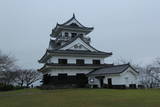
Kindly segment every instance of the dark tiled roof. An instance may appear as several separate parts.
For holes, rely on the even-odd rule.
[[[108,56],[112,55],[112,53],[100,52],[102,51],[94,52],[82,50],[47,50],[48,53],[59,54],[78,54],[79,56],[84,55],[103,55]]]
[[[52,37],[56,37],[62,30],[66,30],[77,31],[81,31],[86,33],[87,34],[91,32],[94,28],[92,27],[78,27],[67,25],[60,25],[58,23],[54,29],[52,29],[52,33],[49,35]]]
[[[46,63],[47,66],[97,66],[106,67],[110,67],[114,65],[112,64],[58,64],[50,63]]]
[[[48,55],[49,53],[54,54],[64,55],[65,54],[72,54],[81,56],[82,55],[97,55],[108,56],[112,55],[112,52],[103,52],[96,49],[89,44],[85,42],[81,36],[78,36],[74,38],[69,41],[63,45],[59,47],[55,45],[54,40],[52,40],[50,41],[50,45],[54,45],[51,47],[54,49],[47,49],[46,53],[44,55],[39,61],[41,63],[46,62],[43,60],[46,60],[49,56]],[[80,50],[59,50],[59,49],[64,47],[68,45],[77,39],[78,38],[79,38],[88,45],[92,48],[96,50],[95,52]]]
[[[106,57],[112,55],[112,53],[100,52],[102,51],[94,52],[89,51],[75,50],[47,50],[43,57],[38,61],[41,63],[45,63],[50,56],[55,55],[69,55],[73,56],[71,55],[82,56],[92,56],[90,55],[95,56],[100,56],[104,57],[102,56]]]
[[[72,39],[63,45],[59,47],[58,48],[54,43],[53,39],[52,41],[50,41],[51,46],[52,45],[54,45],[56,46],[52,46],[54,47],[53,50],[47,50],[47,52],[52,53],[54,53],[65,54],[63,53],[68,54],[82,54],[97,55],[105,55],[109,56],[112,55],[112,52],[103,52],[96,49],[89,44],[85,42],[81,36],[76,36],[76,37]],[[68,45],[77,39],[78,38],[79,38],[88,45],[92,48],[96,50],[95,52],[88,51],[84,50],[58,50]]]
[[[64,45],[57,47],[58,46],[53,46],[55,47],[54,51],[64,47],[70,44],[78,38],[79,38],[90,47],[96,50],[97,52],[98,54],[98,52],[101,53],[105,53],[107,52],[103,52],[96,49],[92,46],[86,42],[85,41],[82,36],[78,35],[80,36],[77,36],[74,38],[70,40],[66,43]],[[53,52],[53,50],[48,50],[48,52]],[[110,52],[106,53],[112,55],[112,53]],[[83,51],[81,52],[86,52],[84,51]],[[54,44],[53,43],[53,45],[54,45]],[[73,51],[73,50],[72,49],[72,51]],[[78,51],[77,50],[77,52],[78,52]]]
[[[50,39],[49,45],[51,49],[55,49],[57,46],[55,42],[55,40]]]
[[[84,28],[89,28],[91,27],[86,27],[83,25],[76,19],[75,14],[73,14],[73,16],[67,21],[62,24],[59,24],[57,25],[64,26],[68,23],[74,19]]]
[[[68,28],[72,28],[84,30],[93,30],[95,28],[91,27],[82,27],[70,25],[62,25],[58,24],[59,27]]]
[[[69,29],[70,31],[70,29],[74,30],[74,29],[82,31],[85,31],[87,34],[91,32],[94,28],[92,27],[86,27],[79,22],[75,17],[75,15],[73,15],[73,17],[64,23],[62,24],[58,24],[58,22],[56,26],[52,31],[52,32],[50,36],[55,36],[63,29]],[[81,26],[82,27],[76,26],[71,25],[73,24],[69,25],[65,25],[68,23],[73,20],[74,18]],[[60,29],[61,29],[61,30],[60,31]]]
[[[82,40],[87,44],[90,46],[90,45],[83,40],[83,37],[82,37],[79,35],[77,36],[73,38],[72,38],[66,42],[66,43],[61,46],[58,46],[55,42],[55,40],[50,39],[49,46],[50,44],[50,46],[53,50],[57,50],[64,47],[68,45],[74,41],[78,38],[82,38],[80,39]]]
[[[45,69],[52,68],[53,67],[57,67],[61,68],[64,67],[71,68],[75,67],[82,68],[89,68],[87,67],[95,69],[96,68],[109,67],[114,65],[112,64],[58,64],[50,63],[46,63],[42,68],[37,71],[43,72],[41,71],[45,71]]]
[[[74,41],[78,38],[80,38],[80,39],[91,47],[93,48],[93,47],[84,41],[82,36],[79,35],[73,38],[68,41],[66,41],[68,42],[63,45],[56,48],[56,50],[57,50],[64,47],[68,45]],[[95,48],[94,47],[94,49],[95,49]]]
[[[128,68],[130,67],[133,68],[129,65],[131,64],[125,64],[121,65],[117,65],[110,67],[106,67],[95,70],[87,74],[90,75],[96,75],[109,74],[119,74],[123,72]],[[135,70],[134,69],[134,71],[135,71]],[[136,70],[136,72],[137,72],[137,71]]]

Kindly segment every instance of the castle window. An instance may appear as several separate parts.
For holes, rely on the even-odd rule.
[[[84,59],[76,59],[76,64],[84,64]]]
[[[67,59],[58,59],[58,63],[61,64],[67,64]]]
[[[67,32],[65,32],[65,37],[68,37],[69,33]]]
[[[71,37],[74,38],[77,34],[78,33],[71,33]]]
[[[93,64],[100,64],[100,60],[93,60]]]

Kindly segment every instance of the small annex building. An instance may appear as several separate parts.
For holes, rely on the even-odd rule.
[[[52,32],[50,35],[50,40],[49,45],[44,55],[40,58],[39,63],[41,63],[45,65],[38,70],[38,71],[42,73],[43,75],[43,85],[63,86],[67,86],[84,87],[88,85],[93,88],[95,85],[100,88],[109,85],[122,85],[128,86],[132,84],[137,85],[137,77],[138,73],[129,65],[127,64],[123,65],[119,65],[109,64],[104,61],[104,59],[110,57],[112,54],[112,52],[104,52],[97,49],[92,46],[91,45],[91,39],[89,36],[90,32],[92,32],[94,28],[92,27],[87,27],[81,24],[76,18],[74,14],[73,13],[73,17],[67,21],[62,24],[57,24],[55,28],[53,28]]]
[[[138,84],[137,79],[138,81],[138,73],[135,69],[130,66],[130,64],[124,64],[122,65],[116,65],[109,67],[100,68],[96,69],[89,73],[88,72],[89,85],[92,87],[96,86],[100,87],[117,88],[119,88],[115,86],[123,86],[120,88],[127,87],[136,88],[136,87]]]

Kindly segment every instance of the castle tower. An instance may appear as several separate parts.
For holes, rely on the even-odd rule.
[[[39,72],[42,72],[44,76],[43,80],[43,84],[62,85],[73,85],[77,86],[82,87],[88,82],[88,79],[86,75],[87,74],[95,69],[102,67],[111,66],[110,64],[106,64],[104,63],[104,59],[112,55],[112,53],[103,52],[96,49],[90,45],[91,39],[88,35],[89,33],[93,31],[93,27],[87,27],[83,25],[76,19],[74,14],[73,13],[73,17],[64,23],[63,24],[59,24],[57,23],[56,27],[53,29],[51,34],[50,35],[50,39],[49,46],[44,55],[39,61],[39,63],[43,63],[44,65],[40,70],[39,68]]]

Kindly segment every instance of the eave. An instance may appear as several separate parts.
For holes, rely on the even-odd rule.
[[[50,57],[50,53],[49,55],[48,50],[46,50],[45,54],[42,56],[40,60],[37,61],[40,63],[45,63],[48,59]]]
[[[67,55],[72,56],[70,55],[79,56],[96,56],[107,57],[111,55],[112,55],[112,53],[102,52],[101,51],[97,52],[85,51],[71,50],[59,50],[53,51],[55,50],[51,51],[53,50],[48,50],[48,54],[49,53],[53,55],[61,55],[59,56],[63,55],[66,56],[64,55],[69,56]]]
[[[49,63],[45,64],[42,68],[38,69],[39,72],[45,72],[49,70],[50,69],[63,69],[61,68],[68,69],[74,69],[72,68],[81,69],[97,69],[103,67],[109,67],[114,65],[112,64],[58,64]]]
[[[86,75],[90,76],[94,76],[107,75],[120,75],[124,72],[129,68],[131,68],[134,72],[134,73],[138,74],[138,72],[128,63],[129,64],[116,65],[112,66],[105,68],[107,67],[97,69],[92,71]],[[109,68],[121,67],[123,66],[123,68],[119,68],[118,70],[119,72],[114,72],[116,71],[110,72],[105,72],[97,71],[97,70],[106,69],[110,69],[110,71],[113,71]],[[107,70],[105,70],[105,71],[106,71]],[[119,70],[120,70],[121,71],[119,71]],[[95,74],[95,72],[96,72],[96,73]]]
[[[87,34],[91,32],[94,28],[92,27],[74,27],[70,26],[62,25],[57,24],[55,28],[53,29],[51,34],[50,35],[51,37],[55,37],[63,30],[76,31],[83,32]]]
[[[52,56],[72,56],[79,57],[77,56],[88,57],[102,57],[103,58],[111,56],[113,54],[111,52],[109,53],[98,51],[100,52],[95,52],[85,51],[81,51],[67,50],[47,50],[43,57],[39,60],[39,63],[46,63],[48,59]]]

